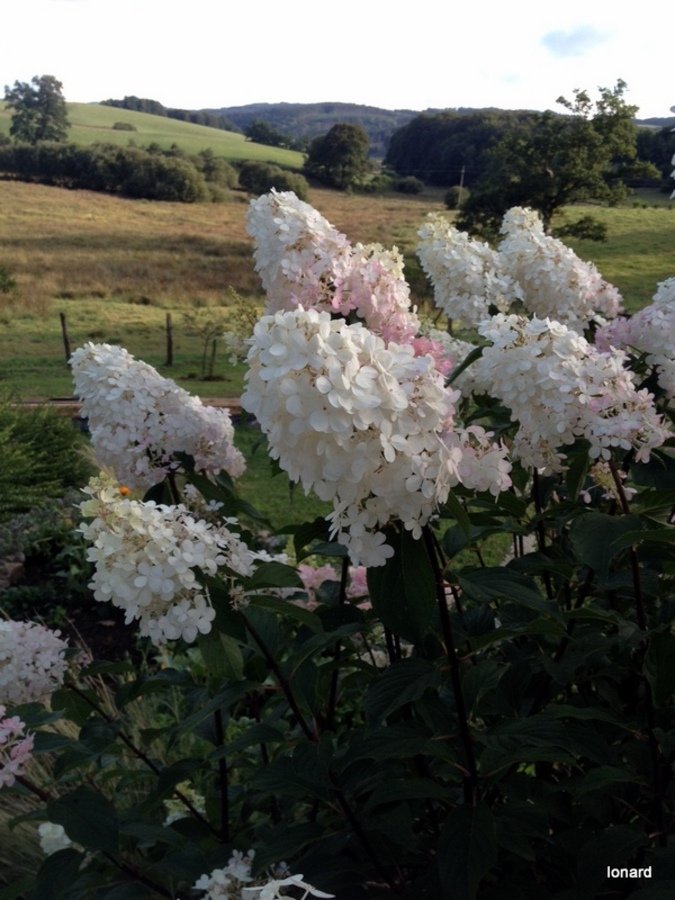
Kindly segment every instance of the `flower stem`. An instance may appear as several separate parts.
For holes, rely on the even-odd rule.
[[[222,841],[226,843],[230,840],[229,817],[228,769],[226,756],[221,756],[218,761],[219,771],[220,807],[220,829]],[[222,710],[218,709],[214,711],[214,720],[215,734],[218,746],[222,748],[224,746],[225,740]]]
[[[450,673],[457,712],[461,739],[466,759],[468,773],[464,782],[465,802],[475,806],[478,798],[478,777],[476,761],[468,723],[468,717],[462,688],[459,664],[445,592],[445,586],[434,544],[433,535],[430,528],[427,524],[423,529],[424,541],[435,579],[437,601],[446,652],[450,668]]]
[[[244,623],[246,628],[258,646],[273,672],[296,718],[297,723],[307,738],[313,742],[317,741],[318,737],[314,729],[310,728],[298,704],[289,682],[280,667],[277,661],[258,632],[246,616],[242,613]]]

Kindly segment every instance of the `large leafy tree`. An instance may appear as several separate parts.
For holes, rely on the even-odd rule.
[[[5,100],[8,106],[13,112],[10,133],[17,140],[35,144],[41,141],[65,141],[69,124],[67,115],[62,83],[51,75],[33,76],[31,83],[15,81],[13,88],[5,86]]]
[[[490,152],[486,173],[475,186],[461,213],[458,226],[469,231],[487,233],[494,232],[506,211],[513,206],[527,206],[539,211],[548,230],[554,214],[562,207],[576,201],[591,199],[615,202],[627,196],[626,178],[649,174],[652,167],[637,159],[637,130],[633,121],[637,107],[627,104],[624,97],[626,84],[620,79],[614,88],[600,88],[599,97],[593,101],[586,91],[576,89],[572,102],[561,96],[558,101],[568,112],[562,115],[548,111],[537,115],[527,126],[510,130]]]
[[[368,168],[369,137],[360,125],[337,123],[325,135],[317,137],[312,141],[304,168],[305,174],[330,186],[344,190],[365,174]]]

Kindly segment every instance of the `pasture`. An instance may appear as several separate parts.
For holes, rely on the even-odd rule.
[[[95,193],[5,181],[0,183],[0,264],[16,282],[16,292],[0,295],[0,389],[19,397],[70,396],[72,388],[61,339],[59,313],[65,313],[73,348],[88,340],[120,343],[195,393],[205,396],[231,396],[239,393],[244,368],[230,366],[222,350],[216,359],[215,380],[200,381],[203,340],[185,328],[183,314],[195,309],[227,318],[228,288],[232,287],[243,297],[260,304],[261,287],[253,266],[252,245],[244,227],[248,196],[237,193],[233,202],[217,204],[184,204],[129,200]],[[603,275],[623,292],[627,308],[634,311],[649,301],[658,282],[675,274],[675,210],[665,205],[644,208],[593,208],[591,212],[609,226],[608,243],[570,242],[581,257],[595,261]],[[313,189],[309,201],[353,241],[398,245],[406,259],[406,271],[417,303],[430,294],[415,258],[416,232],[428,211],[443,211],[442,190],[411,197],[403,195],[368,196]],[[162,368],[165,357],[165,313],[173,314],[175,362],[171,369]],[[184,124],[149,116],[160,123]]]
[[[165,117],[97,104],[79,103],[67,103],[67,109],[70,125],[67,140],[78,145],[88,146],[95,143],[110,143],[126,146],[131,142],[141,147],[154,143],[167,150],[175,143],[186,153],[194,155],[205,149],[211,149],[215,155],[231,161],[251,159],[273,163],[290,168],[302,168],[303,155],[296,151],[248,142],[243,134],[225,131]],[[11,111],[0,101],[0,134],[10,135]],[[112,126],[117,122],[133,126],[133,131],[117,130]]]

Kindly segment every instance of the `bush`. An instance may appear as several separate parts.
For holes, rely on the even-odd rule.
[[[447,209],[454,210],[459,208],[466,202],[470,195],[469,189],[463,186],[455,185],[448,189],[444,197],[444,202]]]
[[[293,191],[302,200],[306,200],[308,196],[308,183],[302,175],[284,170],[277,166],[268,163],[253,161],[246,161],[241,166],[239,174],[239,184],[251,193],[258,195],[264,194],[274,188],[280,191]]]
[[[424,188],[424,184],[421,180],[414,176],[408,176],[397,180],[394,184],[394,189],[400,193],[411,194],[420,194]]]
[[[30,410],[15,407],[5,401],[0,404],[0,456],[2,463],[0,470],[0,521],[20,512],[29,510],[41,505],[49,498],[61,496],[67,487],[83,485],[92,470],[82,451],[83,443],[81,436],[71,422],[47,407]]]
[[[133,124],[126,122],[116,122],[112,126],[113,130],[133,132],[137,132],[137,128]]]
[[[120,147],[110,144],[97,144],[86,148],[71,144],[44,142],[36,145],[16,144],[0,148],[0,170],[14,175],[21,180],[34,181],[46,184],[121,194],[128,197],[170,201],[193,202],[210,199],[204,178],[192,162],[176,149],[165,153],[158,145],[144,150],[137,147]]]

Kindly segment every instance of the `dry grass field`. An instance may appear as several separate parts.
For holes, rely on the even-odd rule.
[[[242,369],[229,366],[223,354],[217,358],[217,380],[200,381],[203,341],[185,327],[183,314],[196,308],[227,319],[230,286],[253,303],[260,303],[260,285],[252,261],[252,244],[245,231],[246,195],[236,193],[234,202],[215,204],[184,204],[131,200],[100,194],[0,180],[0,264],[18,284],[13,294],[0,294],[0,389],[21,397],[70,396],[72,389],[61,340],[59,313],[65,313],[73,348],[87,340],[116,342],[160,368],[165,360],[164,318],[170,311],[174,322],[175,366],[165,372],[195,393],[207,396],[231,396],[241,389]],[[575,244],[579,256],[595,260],[604,276],[621,288],[630,310],[648,303],[657,282],[675,274],[675,211],[663,205],[658,208],[593,209],[593,213],[608,224],[611,237],[606,244]],[[309,201],[353,241],[396,244],[406,256],[407,273],[417,302],[429,291],[415,259],[416,231],[429,210],[443,211],[442,190],[411,197],[403,195],[368,196],[313,189]]]

